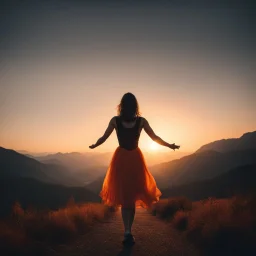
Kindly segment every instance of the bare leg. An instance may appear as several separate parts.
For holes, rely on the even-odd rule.
[[[135,204],[133,207],[129,207],[129,208],[122,207],[121,212],[122,210],[122,215],[125,231],[127,233],[131,233],[131,230],[134,219],[135,213]]]
[[[129,221],[129,231],[131,234],[131,229],[133,224],[135,213],[135,205],[134,207],[130,209],[130,214],[129,218],[130,216]]]
[[[122,217],[124,225],[125,232],[129,232],[129,208],[126,208],[122,207],[121,209]]]

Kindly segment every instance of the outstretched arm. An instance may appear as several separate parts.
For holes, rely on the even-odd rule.
[[[174,144],[176,143],[170,144],[168,143],[163,140],[158,136],[155,134],[153,130],[150,126],[147,120],[144,117],[144,129],[145,131],[149,136],[152,140],[163,146],[170,147],[168,148],[174,149],[172,150],[178,149],[181,147],[177,145]]]
[[[114,116],[110,121],[108,126],[106,130],[105,131],[105,132],[102,137],[99,138],[95,144],[93,144],[90,146],[88,147],[92,149],[104,143],[111,134],[113,132],[114,128]]]

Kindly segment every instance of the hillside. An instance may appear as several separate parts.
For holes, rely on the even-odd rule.
[[[219,175],[229,170],[238,166],[249,164],[256,164],[256,149],[250,150],[234,151],[223,153],[213,151],[209,151],[197,152],[183,158],[151,167],[150,170],[154,176],[160,188],[166,188],[171,186],[175,186],[196,181],[214,177]]]
[[[212,142],[205,145],[204,145],[197,150],[197,152],[201,152],[205,151],[212,150],[219,152],[226,152],[239,150],[256,149],[256,131],[252,132],[249,132],[244,134],[239,138],[224,139]]]
[[[98,178],[85,186],[85,188],[97,194],[101,191],[103,183],[105,176],[102,176]]]
[[[230,197],[234,195],[240,195],[250,193],[256,193],[256,186],[255,188],[256,181],[256,165],[246,165],[237,167],[229,171],[214,178],[179,186],[168,189],[162,190],[163,198],[173,196],[183,196],[187,197],[192,200],[200,200],[205,198],[212,197],[221,198]]]
[[[1,206],[0,213],[1,215],[9,213],[14,202],[16,201],[20,202],[23,207],[31,206],[36,208],[45,209],[57,209],[66,205],[68,201],[73,196],[76,202],[100,202],[100,197],[93,193],[82,187],[66,187],[61,185],[53,184],[49,184],[30,178],[18,177],[20,178],[6,177],[0,179],[0,194]]]
[[[83,184],[82,180],[74,177],[72,175],[66,168],[60,165],[56,164],[45,164],[41,163],[36,160],[19,153],[13,150],[7,149],[0,147],[0,177],[27,177],[39,180],[44,182],[61,184],[69,186],[80,185],[82,186]]]

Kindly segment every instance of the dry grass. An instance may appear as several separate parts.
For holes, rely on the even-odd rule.
[[[103,204],[89,203],[81,205],[77,205],[71,200],[65,208],[54,211],[40,212],[32,209],[25,211],[22,209],[19,203],[14,204],[11,216],[0,222],[0,248],[1,252],[5,252],[6,255],[42,255],[46,254],[46,250],[56,245],[69,242],[76,238],[80,234],[82,234],[91,228],[95,223],[103,221],[110,216],[115,209],[104,206]]]
[[[172,198],[160,200],[158,203],[154,204],[152,210],[153,214],[163,219],[168,220],[172,219],[176,213],[177,212],[181,210],[183,211],[187,211],[192,209],[192,202],[187,199],[188,198],[182,197],[175,197],[177,198]]]
[[[217,200],[213,198],[193,203],[191,209],[180,209],[173,214],[174,211],[170,211],[168,205],[169,203],[177,200],[175,198],[163,201],[154,207],[153,213],[158,210],[161,212],[155,214],[162,218],[170,220],[171,225],[180,231],[202,251],[203,255],[254,255],[256,248],[256,197],[234,197],[230,199],[221,200]],[[169,218],[166,216],[170,214]]]

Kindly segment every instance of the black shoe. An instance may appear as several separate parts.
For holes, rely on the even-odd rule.
[[[122,240],[123,244],[128,245],[133,245],[135,243],[135,239],[133,235],[130,233],[124,235],[124,239],[123,242]]]

